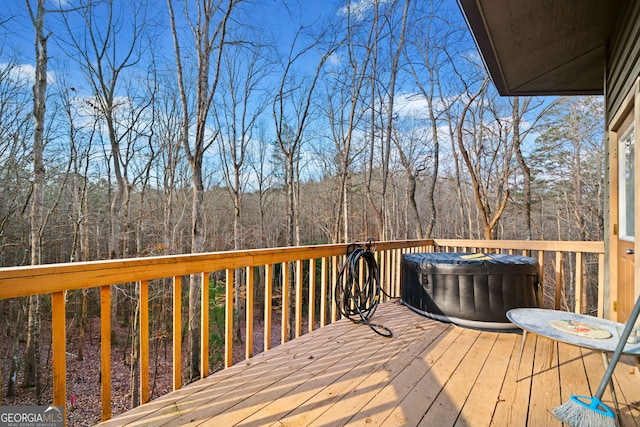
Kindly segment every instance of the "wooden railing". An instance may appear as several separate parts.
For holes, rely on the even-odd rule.
[[[546,284],[551,281],[544,279],[546,269],[552,270],[554,275],[553,302],[553,309],[565,309],[562,303],[565,298],[566,284],[572,284],[574,302],[572,311],[583,313],[586,309],[586,285],[593,274],[590,270],[597,272],[597,315],[602,318],[604,311],[604,242],[568,241],[527,241],[505,240],[469,240],[435,239],[434,244],[436,251],[467,252],[485,252],[498,251],[512,254],[517,253],[537,258],[541,268],[540,282]],[[596,259],[591,262],[591,269],[585,270],[585,257],[587,253]],[[573,264],[565,268],[568,254],[575,255]],[[570,272],[572,277],[565,277],[566,272]],[[546,255],[550,255],[552,259],[547,259]]]
[[[111,418],[111,286],[136,282],[139,288],[140,318],[139,354],[140,360],[140,400],[142,404],[149,400],[149,281],[170,278],[173,284],[173,389],[182,387],[181,347],[182,343],[182,282],[184,276],[201,275],[206,285],[212,272],[225,272],[225,337],[224,366],[232,365],[234,292],[239,288],[236,277],[243,276],[245,292],[242,296],[246,309],[245,332],[245,358],[253,356],[253,334],[256,273],[264,287],[264,331],[271,331],[274,301],[274,269],[279,268],[281,326],[281,342],[288,341],[290,317],[294,320],[294,338],[303,334],[304,319],[310,332],[317,325],[322,327],[338,319],[339,315],[332,293],[348,244],[263,249],[75,263],[0,269],[0,299],[51,293],[53,365],[53,404],[66,406],[66,291],[89,288],[100,288],[101,338],[101,375],[102,419]],[[597,282],[602,293],[604,258],[604,244],[599,242],[502,241],[445,240],[444,239],[376,242],[375,248],[380,268],[381,286],[390,297],[400,296],[400,261],[402,253],[437,251],[505,252],[536,256],[544,267],[548,262],[544,253],[556,253],[551,260],[555,273],[555,307],[559,308],[565,281],[563,263],[568,253],[575,254],[574,277],[569,278],[574,285],[577,311],[583,306],[583,283],[588,280],[591,269],[583,269],[584,254],[597,258]],[[200,372],[202,377],[209,375],[209,310],[201,310]],[[209,292],[201,292],[200,307],[209,307]],[[271,333],[264,333],[264,350],[271,348]],[[291,277],[294,284],[294,293],[287,292]],[[294,312],[290,313],[289,298],[294,300]],[[601,313],[602,297],[599,293],[598,304]]]

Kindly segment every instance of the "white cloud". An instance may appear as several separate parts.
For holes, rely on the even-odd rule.
[[[33,65],[29,64],[12,65],[7,63],[0,63],[0,68],[5,70],[9,67],[11,67],[8,74],[11,79],[17,82],[27,83],[31,85],[35,84],[35,68]],[[47,71],[47,83],[51,84],[55,82],[55,73],[51,71]]]
[[[406,117],[419,118],[428,117],[428,103],[426,98],[420,94],[410,93],[402,93],[395,98],[396,110],[401,116]]]
[[[337,66],[341,64],[342,63],[342,59],[340,55],[337,53],[332,53],[328,58],[328,62],[330,65]]]
[[[381,4],[385,4],[390,2],[392,0],[358,0],[351,2],[346,6],[342,7],[339,11],[340,14],[346,16],[350,12],[353,17],[358,20],[364,19],[368,11],[374,7],[375,7],[376,3]]]
[[[63,7],[70,5],[72,2],[72,0],[50,0],[51,3],[56,7],[62,8]]]
[[[400,117],[422,120],[426,120],[430,119],[429,112],[429,104],[427,99],[420,93],[410,93],[401,93],[396,95],[394,102],[395,105],[394,110]],[[432,100],[433,105],[432,106],[437,116],[439,112],[447,108],[447,103],[451,102],[451,99],[442,99],[437,97]]]

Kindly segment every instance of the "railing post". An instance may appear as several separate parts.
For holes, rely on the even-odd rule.
[[[66,326],[65,303],[65,291],[55,292],[51,294],[52,308],[52,327],[53,361],[53,405],[65,407],[65,415],[64,419],[66,419]]]
[[[181,372],[181,351],[182,317],[181,319],[182,303],[181,297],[182,289],[182,276],[174,276],[173,279],[173,387],[174,391],[182,387]]]
[[[209,327],[210,323],[209,312],[210,299],[209,294],[209,278],[210,274],[208,273],[202,273],[201,282],[201,343],[200,366],[201,378],[204,378],[209,375]]]
[[[104,421],[111,418],[111,286],[100,286],[100,293],[101,330],[101,419]]]

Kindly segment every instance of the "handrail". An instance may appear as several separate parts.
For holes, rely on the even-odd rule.
[[[65,291],[87,288],[100,288],[101,326],[102,419],[111,418],[111,361],[110,324],[111,286],[124,283],[137,283],[139,287],[140,309],[140,391],[142,404],[149,400],[148,375],[149,340],[148,324],[149,320],[148,291],[150,280],[173,279],[173,378],[174,390],[181,387],[182,277],[199,273],[205,279],[212,272],[225,272],[225,367],[232,364],[233,298],[240,275],[235,273],[244,268],[243,283],[247,290],[243,297],[246,308],[246,359],[253,355],[253,319],[255,267],[263,268],[264,304],[264,328],[271,331],[275,268],[281,266],[280,286],[286,291],[292,283],[293,292],[283,291],[280,302],[282,322],[281,342],[288,340],[290,316],[294,320],[292,334],[295,338],[303,333],[303,313],[306,306],[308,329],[312,331],[317,321],[321,327],[338,319],[339,315],[332,293],[348,244],[336,244],[220,252],[33,266],[0,268],[0,299],[46,294],[52,294],[52,325],[54,392],[54,405],[66,405],[66,324]],[[375,242],[375,248],[380,266],[381,282],[386,293],[394,297],[400,294],[400,260],[403,253],[419,251],[499,251],[518,252],[532,256],[536,250],[541,265],[545,265],[544,253],[555,252],[554,267],[556,283],[555,306],[559,306],[564,286],[564,253],[575,253],[574,272],[576,310],[581,310],[583,278],[587,273],[583,268],[583,254],[596,254],[598,259],[598,284],[602,285],[604,274],[604,242],[504,241],[439,239]],[[209,330],[208,310],[201,310],[201,376],[208,376]],[[208,292],[201,292],[201,307],[209,307]],[[264,350],[271,348],[270,333],[264,333]],[[602,286],[599,287],[598,304],[602,305]],[[308,301],[302,301],[307,289]],[[290,313],[289,297],[293,302]],[[321,295],[316,299],[316,288]]]
[[[582,252],[600,253],[604,254],[604,241],[558,241],[536,240],[482,240],[448,239],[434,239],[434,245],[441,248],[445,247],[456,248],[476,248],[499,249],[507,249],[545,251]]]
[[[323,245],[228,251],[207,253],[110,260],[11,267],[0,268],[0,299],[12,298],[26,296],[133,282],[155,278],[182,276],[200,273],[204,271],[221,271],[238,268],[329,257],[344,255],[349,244],[328,244]],[[377,249],[388,250],[422,246],[426,247],[433,245],[433,240],[399,240],[395,241],[376,242]]]

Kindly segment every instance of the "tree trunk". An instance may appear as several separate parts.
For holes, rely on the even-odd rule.
[[[40,396],[40,388],[41,386],[39,376],[40,375],[39,358],[40,314],[40,295],[33,295],[29,297],[28,316],[27,335],[27,339],[25,359],[25,366],[23,380],[23,387],[36,387],[36,394],[39,402]]]
[[[19,306],[15,327],[15,332],[11,355],[11,359],[9,371],[9,378],[7,384],[7,397],[11,397],[15,395],[15,386],[17,382],[17,376],[20,363],[18,349],[19,351],[19,344],[21,339],[24,319],[24,308]]]
[[[200,378],[200,293],[202,289],[201,274],[194,274],[190,276],[189,285],[188,314],[188,348],[189,374],[188,378],[192,381]],[[193,183],[194,185],[194,196],[192,210],[193,219],[192,224],[192,253],[201,253],[204,249],[204,191],[201,173],[202,167],[201,164],[199,168],[192,168],[192,172],[196,178]]]
[[[295,246],[296,227],[295,226],[296,222],[295,195],[295,171],[294,167],[293,154],[288,157],[287,168],[288,181],[287,190],[287,211],[288,233],[287,246]],[[286,263],[289,270],[289,282],[287,285],[288,299],[289,303],[288,338],[290,340],[294,338],[295,328],[295,272],[293,263]]]
[[[192,206],[191,253],[201,253],[204,249],[204,236],[205,232],[204,211],[203,160],[209,145],[209,137],[208,118],[214,96],[217,91],[220,74],[222,53],[227,41],[227,24],[237,1],[219,2],[211,0],[200,0],[197,9],[206,12],[200,14],[195,18],[191,27],[194,39],[195,55],[197,59],[195,100],[195,115],[191,111],[183,67],[183,61],[173,5],[174,0],[167,0],[176,64],[176,71],[182,114],[182,119],[180,139],[192,173],[192,183],[193,199]],[[200,310],[201,274],[193,274],[189,283],[188,336],[189,378],[193,380],[200,377]],[[193,117],[195,117],[193,143],[189,141],[193,133],[191,123]],[[216,130],[210,140],[214,141],[220,131]],[[190,8],[186,7],[182,10],[189,16]],[[188,20],[193,17],[185,16]]]
[[[41,263],[41,242],[44,223],[44,198],[45,168],[43,159],[44,149],[44,134],[47,84],[47,43],[48,37],[44,34],[45,0],[37,0],[37,12],[35,14],[28,0],[27,5],[35,32],[35,48],[36,58],[35,81],[33,88],[33,103],[34,130],[32,155],[33,161],[33,186],[30,217],[31,221],[31,265],[37,265]],[[39,373],[40,295],[34,295],[29,298],[27,346],[23,384],[28,387],[35,386],[38,404],[40,402],[41,388]]]
[[[521,118],[519,97],[514,97],[513,100],[512,119],[513,123],[513,139],[516,157],[523,174],[523,203],[526,239],[531,241],[532,237],[531,210],[531,171],[525,160],[521,150],[521,137],[520,128]]]
[[[84,288],[86,289],[82,289],[82,297],[81,316],[79,330],[78,355],[78,360],[84,360],[84,353],[85,333],[87,318],[88,294],[88,289]]]
[[[503,194],[498,201],[495,212],[492,212],[486,200],[487,195],[483,193],[483,189],[480,182],[480,178],[472,162],[469,152],[465,146],[463,131],[465,116],[476,99],[483,94],[488,83],[488,78],[485,79],[479,91],[475,94],[470,96],[463,108],[457,128],[457,141],[459,150],[462,156],[471,180],[477,208],[481,218],[484,238],[488,240],[495,240],[495,226],[505,210],[509,196],[509,189],[505,189]],[[509,176],[501,176],[502,182],[507,182]],[[477,139],[482,140],[481,134]]]
[[[415,231],[416,229],[416,239],[424,239],[424,233],[421,220],[419,211],[416,199],[416,180],[415,176],[408,171],[407,174],[407,199],[412,212],[416,222]],[[409,235],[407,238],[411,238]]]

